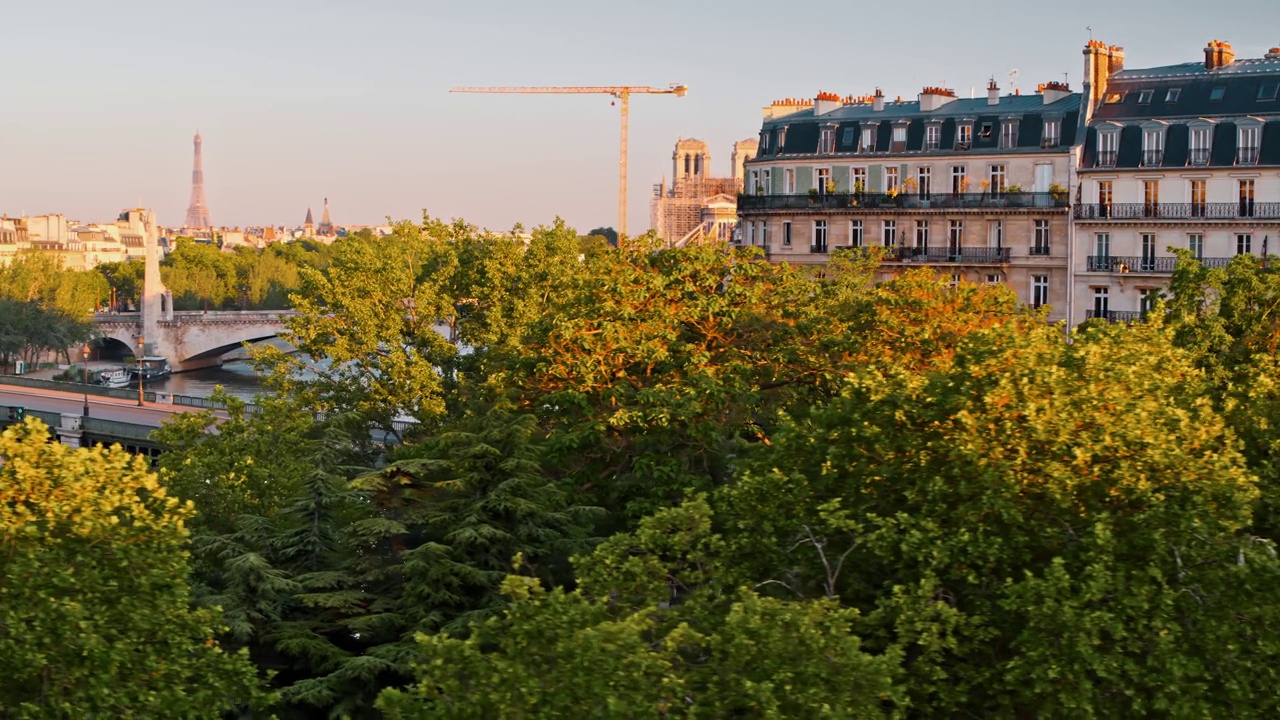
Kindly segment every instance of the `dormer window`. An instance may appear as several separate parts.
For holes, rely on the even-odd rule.
[[[1152,90],[1140,90],[1137,100],[1138,104],[1150,104],[1152,101],[1154,93]]]
[[[1018,121],[1006,121],[1002,123],[1000,141],[1000,148],[1005,149],[1010,149],[1016,147],[1017,141]]]
[[[845,127],[842,133],[841,146],[847,147],[853,144],[855,136],[855,129],[852,127]]]
[[[1165,99],[1165,103],[1176,103],[1179,99],[1181,90],[1178,88],[1172,88],[1167,91]]]
[[[770,134],[767,130],[761,133],[760,143],[760,147],[761,151],[768,151],[769,147],[769,140]]]
[[[1144,131],[1143,138],[1143,155],[1142,164],[1145,166],[1158,166],[1162,163],[1164,131],[1162,127],[1159,129],[1148,129]]]
[[[1260,84],[1257,101],[1275,101],[1280,93],[1280,84],[1273,82]]]
[[[1057,119],[1046,119],[1044,122],[1041,148],[1050,148],[1055,147],[1059,144],[1061,135],[1061,120]]]
[[[894,125],[892,132],[892,139],[891,152],[902,152],[906,150],[907,129],[907,125]]]
[[[940,149],[941,127],[936,124],[931,124],[926,127],[924,151],[935,151]]]
[[[1098,140],[1097,167],[1114,167],[1117,159],[1119,132],[1114,129],[1112,130],[1099,131]]]
[[[873,152],[875,148],[875,126],[863,128],[861,133],[860,152]]]
[[[825,127],[820,130],[820,139],[818,151],[821,154],[830,154],[834,152],[835,133],[835,129],[831,127]]]
[[[1257,163],[1259,154],[1260,146],[1261,127],[1257,125],[1243,125],[1238,127],[1237,158],[1237,164],[1246,165],[1252,165]]]
[[[970,150],[972,143],[973,125],[966,123],[958,125],[957,130],[957,137],[955,149],[959,151]]]
[[[987,122],[982,124],[981,129],[980,127],[979,137],[983,139],[990,139],[993,130],[992,123]]]
[[[1220,85],[1212,87],[1209,97],[1209,101],[1221,101],[1225,95],[1225,86]]]
[[[1105,104],[1117,104],[1122,103],[1125,97],[1126,93],[1122,92],[1111,92],[1106,94],[1105,99]]]
[[[1212,131],[1211,127],[1191,127],[1189,136],[1190,165],[1199,166],[1207,165],[1210,158]]]

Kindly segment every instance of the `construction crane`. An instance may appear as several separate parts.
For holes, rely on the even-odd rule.
[[[620,115],[621,121],[620,138],[619,185],[619,216],[617,229],[619,238],[626,234],[629,112],[629,99],[632,94],[672,94],[682,98],[687,92],[687,86],[683,84],[673,83],[666,88],[658,88],[647,86],[561,86],[509,87],[453,87],[450,92],[469,93],[551,94],[604,94],[613,96],[620,104]]]

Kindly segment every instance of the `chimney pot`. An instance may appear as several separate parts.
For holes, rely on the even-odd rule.
[[[873,99],[873,112],[882,112],[884,109],[885,101],[883,93],[881,89],[877,87]]]

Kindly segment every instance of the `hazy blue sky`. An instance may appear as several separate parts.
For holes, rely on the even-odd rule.
[[[548,0],[495,0],[488,2],[281,0],[186,2],[139,0],[13,0],[0,9],[0,68],[0,213],[62,212],[81,220],[110,219],[124,206],[153,206],[163,224],[180,224],[188,201],[192,135],[197,128],[204,134],[206,187],[215,224],[297,224],[329,196],[335,223],[377,223],[385,217],[417,219],[423,210],[497,229],[544,223],[559,215],[581,230],[616,223],[617,113],[606,96],[450,95],[450,85],[689,84],[688,97],[638,96],[632,102],[629,224],[633,233],[647,229],[651,185],[670,172],[670,155],[678,135],[708,140],[716,174],[727,174],[732,142],[757,134],[763,106],[778,97],[811,96],[819,89],[856,94],[881,86],[888,96],[913,96],[922,85],[944,84],[966,94],[994,75],[1003,85],[1014,67],[1024,92],[1066,73],[1078,89],[1087,33],[1126,48],[1129,68],[1198,60],[1208,39],[1228,39],[1242,57],[1259,57],[1280,40],[1276,0],[1128,2],[1085,0],[1073,3],[931,1],[858,3]]]

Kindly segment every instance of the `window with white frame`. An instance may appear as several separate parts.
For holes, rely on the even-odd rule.
[[[1031,307],[1038,308],[1048,304],[1049,276],[1045,275],[1032,275],[1031,280]]]
[[[1042,140],[1042,147],[1046,148],[1055,147],[1059,144],[1061,136],[1061,119],[1048,119],[1044,121]]]
[[[1166,92],[1165,103],[1175,103],[1179,100],[1181,89],[1179,88],[1171,88]]]
[[[755,244],[755,223],[747,222],[745,230],[745,238],[746,244],[750,246]]]
[[[761,221],[759,228],[759,234],[760,246],[767,249],[769,246],[769,226],[767,222]]]
[[[969,189],[969,182],[967,176],[967,167],[963,165],[957,165],[951,167],[951,178],[952,194],[958,194],[967,193]]]
[[[950,288],[957,288],[961,282],[962,282],[963,278],[961,273],[953,273],[950,280],[949,285]]]
[[[866,167],[850,167],[851,191],[857,194],[865,193],[868,189],[868,171]]]
[[[989,247],[997,249],[1003,248],[1003,225],[1001,220],[992,220],[988,222],[988,241]]]
[[[860,248],[864,246],[863,226],[863,220],[851,220],[849,230],[850,247],[856,248]]]
[[[814,171],[814,186],[817,190],[819,194],[826,194],[834,191],[830,168],[816,168]]]
[[[884,220],[882,227],[882,245],[887,248],[891,248],[896,247],[897,243],[896,225],[896,221],[892,220]]]
[[[941,132],[941,126],[936,124],[931,124],[926,126],[925,139],[925,145],[924,150],[929,151],[940,150]]]
[[[1000,148],[1009,149],[1016,147],[1018,135],[1018,122],[1010,120],[1002,123],[1001,127],[1000,144]]]
[[[834,152],[835,138],[835,127],[823,127],[820,131],[819,153],[828,154]]]
[[[895,152],[901,152],[905,150],[907,135],[907,126],[900,124],[894,126],[892,132],[892,150]]]
[[[789,221],[783,221],[782,226],[782,245],[785,247],[792,247],[792,222],[788,220]]]
[[[1093,290],[1093,308],[1090,315],[1091,317],[1107,319],[1109,316],[1109,287],[1095,287]]]
[[[1256,208],[1255,203],[1255,179],[1240,179],[1238,182],[1238,196],[1239,204],[1238,213],[1240,217],[1254,217]]]
[[[786,133],[787,127],[782,127],[777,130],[778,143],[777,141],[777,149],[780,153],[784,149]]]
[[[875,136],[876,130],[875,126],[866,126],[862,128],[861,135],[860,152],[873,152],[875,148]]]
[[[1050,255],[1050,221],[1045,219],[1039,219],[1034,221],[1034,228],[1033,245],[1031,249],[1031,255]]]
[[[899,186],[899,168],[895,167],[884,167],[884,181],[885,183],[884,192],[889,193],[897,191]]]
[[[841,146],[848,147],[853,144],[855,137],[855,129],[851,126],[843,128],[841,139]]]
[[[925,249],[929,246],[930,224],[929,220],[917,220],[915,231],[915,248],[920,249]]]
[[[996,285],[1000,284],[1004,280],[1000,274],[986,274],[986,283],[989,285]]]
[[[992,195],[997,195],[1003,193],[1007,184],[1007,167],[1003,164],[994,164],[989,167],[989,188]]]
[[[759,144],[762,151],[767,151],[769,147],[770,132],[766,131],[762,131]]]
[[[760,174],[758,170],[750,170],[748,177],[748,187],[753,189],[753,193],[758,195],[763,193],[763,187],[760,182]]]
[[[1118,130],[1112,129],[1100,130],[1097,137],[1098,149],[1096,164],[1100,167],[1114,167],[1117,159],[1119,134]]]
[[[963,245],[963,220],[949,220],[948,231],[948,251],[951,255],[953,260],[959,259]]]
[[[1139,296],[1139,309],[1142,315],[1144,316],[1153,309],[1158,293],[1154,288],[1138,288]]]
[[[828,228],[826,220],[815,220],[813,223],[813,240],[811,246],[810,251],[814,253],[827,253],[827,232]]]
[[[923,197],[927,197],[931,195],[931,168],[927,166],[922,166],[917,168],[917,172],[916,177],[918,193]]]
[[[1158,166],[1162,163],[1164,134],[1163,129],[1149,129],[1144,131],[1143,136],[1143,147],[1142,164],[1145,166]]]
[[[1201,233],[1190,233],[1188,236],[1188,249],[1194,258],[1198,260],[1203,259],[1204,249],[1204,235]]]
[[[1237,163],[1247,165],[1257,164],[1260,146],[1261,127],[1256,125],[1243,125],[1238,127],[1237,158]]]
[[[1211,127],[1192,127],[1189,136],[1190,164],[1200,166],[1208,164],[1210,158],[1211,138]]]
[[[1207,181],[1203,179],[1193,179],[1189,181],[1190,198],[1191,202],[1190,213],[1192,217],[1201,217],[1205,216],[1207,207],[1206,201],[1207,197]]]
[[[762,194],[768,194],[772,193],[771,176],[771,169],[766,168],[761,171],[761,189]]]
[[[1144,203],[1144,215],[1147,217],[1158,217],[1160,211],[1159,190],[1159,180],[1142,180]]]
[[[1252,254],[1252,235],[1247,233],[1236,234],[1236,255],[1247,255]]]
[[[784,194],[796,194],[796,177],[794,168],[786,168],[783,170],[784,176]]]
[[[1110,257],[1110,237],[1109,233],[1096,233],[1094,245],[1094,257],[1098,258],[1105,259]]]
[[[1154,233],[1142,233],[1140,239],[1141,254],[1140,261],[1140,270],[1148,272],[1155,270],[1156,237]]]
[[[972,145],[973,127],[971,123],[962,123],[957,126],[957,132],[955,150],[969,150]]]

